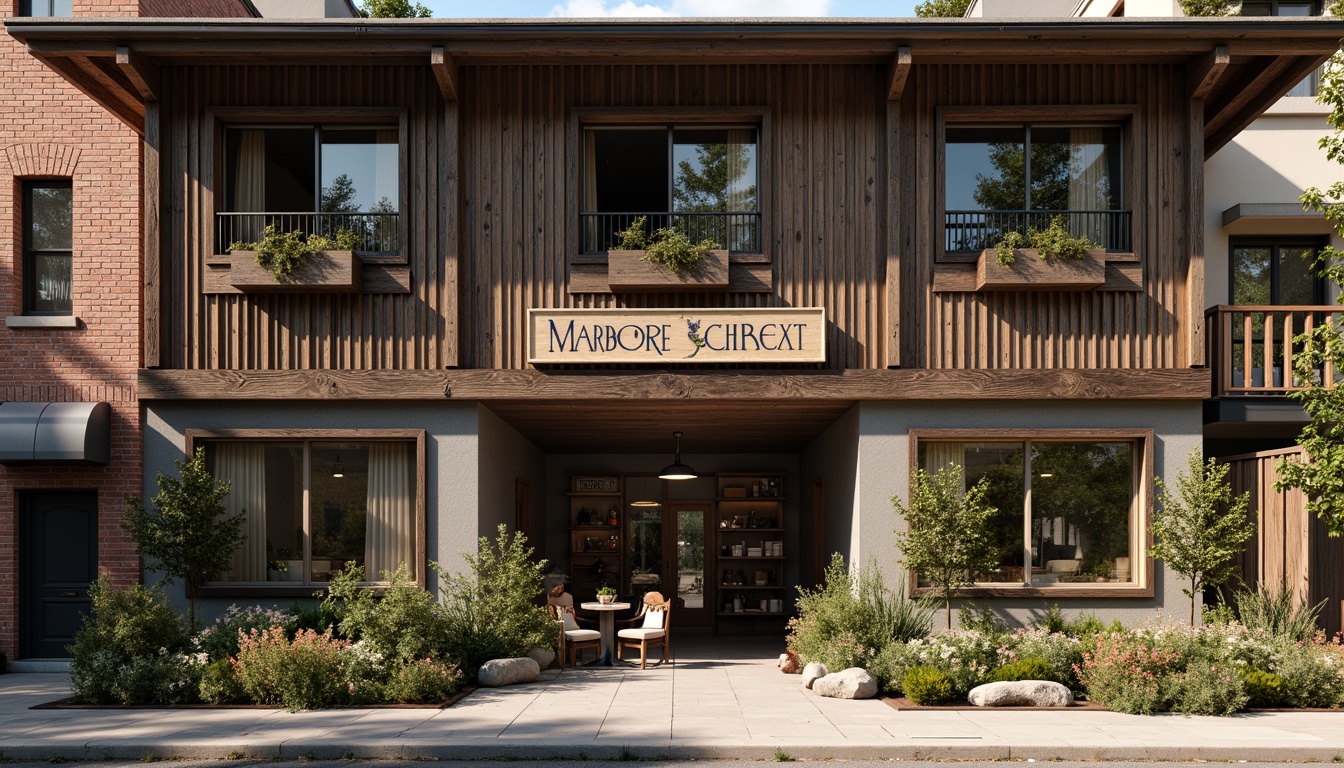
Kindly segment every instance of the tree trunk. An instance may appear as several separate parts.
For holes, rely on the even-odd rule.
[[[950,632],[952,628],[952,617],[950,603],[950,593],[945,593],[946,622],[948,631]]]

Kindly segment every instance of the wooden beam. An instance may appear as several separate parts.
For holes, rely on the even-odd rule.
[[[158,101],[146,103],[144,130],[141,143],[142,159],[141,223],[142,255],[141,273],[142,279],[141,311],[142,315],[142,365],[147,368],[158,368],[162,363],[162,355],[166,345],[163,336],[162,312],[164,307],[171,306],[164,296],[162,275],[163,267],[160,232],[161,224],[161,155],[160,109]]]
[[[1224,45],[1216,47],[1188,70],[1187,82],[1190,99],[1204,99],[1211,93],[1213,88],[1230,63],[1231,59],[1229,47]]]
[[[142,100],[147,101],[157,101],[160,88],[160,78],[158,68],[142,55],[126,46],[121,46],[116,49],[115,60],[122,72],[137,90]]]
[[[430,64],[444,99],[448,102],[455,102],[458,98],[458,71],[452,57],[448,54],[443,46],[432,46],[430,53]]]
[[[134,130],[138,134],[143,135],[143,121],[144,117],[141,105],[128,102],[123,88],[108,89],[103,83],[108,79],[105,74],[96,75],[85,67],[101,72],[91,64],[91,60],[83,57],[70,58],[60,57],[50,57],[34,54],[38,58],[76,88]]]
[[[900,46],[890,65],[890,81],[888,99],[892,101],[900,100],[912,67],[912,49],[907,46]]]
[[[1023,400],[1203,400],[1211,390],[1210,372],[1205,369],[1005,369],[1001,370],[853,369],[838,373],[762,369],[737,372],[551,373],[535,370],[470,369],[455,371],[433,370],[310,370],[286,371],[204,370],[141,370],[137,379],[140,400],[436,400],[479,401],[502,400],[553,401],[725,401],[755,403],[766,400]]]
[[[1306,58],[1295,56],[1278,56],[1255,75],[1222,90],[1233,94],[1215,109],[1209,110],[1212,99],[1206,100],[1205,149],[1205,160],[1227,143],[1259,116],[1265,107],[1284,95],[1329,57]]]

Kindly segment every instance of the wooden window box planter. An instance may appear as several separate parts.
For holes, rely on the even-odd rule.
[[[678,274],[660,265],[642,260],[645,252],[640,250],[608,250],[608,281],[612,293],[656,292],[727,292],[729,285],[728,250],[711,250],[702,255],[697,269],[692,272]]]
[[[257,264],[254,251],[235,251],[231,253],[230,285],[243,293],[361,293],[363,289],[363,267],[361,258],[352,251],[337,251],[333,250],[314,254],[308,258],[303,267],[293,273],[282,282],[278,282],[269,272]]]
[[[1015,249],[1015,262],[1007,267],[997,263],[995,249],[986,249],[980,254],[976,274],[976,291],[1014,291],[1033,290],[1086,291],[1098,288],[1106,282],[1106,251],[1102,249],[1089,249],[1081,259],[1061,258],[1041,259],[1038,249]]]

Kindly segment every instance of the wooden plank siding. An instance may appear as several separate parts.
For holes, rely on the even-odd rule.
[[[912,247],[900,255],[906,267],[903,317],[905,321],[903,359],[919,367],[990,369],[1019,368],[1172,368],[1190,364],[1181,331],[1189,321],[1184,296],[1189,158],[1198,156],[1198,147],[1190,147],[1183,66],[1162,64],[950,65],[916,66],[902,102],[902,162],[908,190],[900,212],[911,233]],[[1143,271],[1142,291],[972,293],[933,291],[933,266],[941,250],[941,183],[939,111],[948,107],[1029,108],[1076,106],[1133,108],[1126,130],[1126,206],[1134,210],[1134,247]],[[1042,120],[1068,121],[1067,111],[1056,111]]]
[[[457,102],[445,104],[428,61],[419,65],[281,66],[166,66],[161,73],[167,303],[161,364],[165,368],[247,370],[525,369],[526,309],[540,307],[721,307],[825,306],[829,323],[827,371],[871,369],[897,364],[909,369],[1177,369],[1190,364],[1186,276],[1193,148],[1184,67],[1178,64],[920,64],[916,53],[901,99],[888,105],[891,77],[886,63],[768,64],[481,64],[458,60]],[[402,220],[411,292],[403,294],[261,296],[203,293],[212,245],[219,133],[205,121],[213,109],[248,107],[401,108],[408,116],[406,196]],[[940,109],[974,107],[1055,108],[1053,120],[1075,105],[1126,109],[1126,200],[1134,212],[1136,290],[1059,293],[933,292],[942,218]],[[714,295],[575,293],[574,205],[579,167],[571,114],[599,108],[637,108],[664,115],[695,108],[765,109],[760,151],[763,255],[750,268],[768,273],[773,292]]]

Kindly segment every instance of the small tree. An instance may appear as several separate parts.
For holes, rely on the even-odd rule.
[[[902,554],[901,566],[923,576],[944,599],[947,625],[951,629],[951,600],[963,588],[973,585],[972,574],[990,569],[998,563],[998,552],[991,534],[993,519],[998,510],[987,502],[988,482],[984,479],[963,493],[963,469],[953,465],[931,475],[920,469],[916,470],[911,483],[909,508],[904,507],[898,495],[891,498],[898,514],[905,518],[908,528],[897,535]]]
[[[156,480],[159,491],[147,507],[139,496],[129,494],[126,499],[128,508],[121,524],[131,537],[142,556],[152,558],[147,570],[166,573],[167,581],[180,580],[189,601],[191,630],[195,631],[195,600],[201,585],[228,570],[233,553],[244,543],[243,528],[245,512],[228,517],[223,502],[230,490],[229,482],[217,482],[205,467],[205,450],[199,449],[189,461],[175,461],[179,476],[175,478],[159,473]]]
[[[963,17],[970,4],[971,0],[927,0],[916,5],[914,10],[917,17],[929,18],[942,17]]]
[[[432,16],[431,10],[420,3],[413,3],[408,0],[363,0],[362,6],[360,10],[363,16],[369,18],[428,18]]]
[[[1212,458],[1204,462],[1201,451],[1195,450],[1189,457],[1188,471],[1178,474],[1174,495],[1159,477],[1157,482],[1159,507],[1154,516],[1153,531],[1157,540],[1152,549],[1152,556],[1162,559],[1167,567],[1190,582],[1190,587],[1182,591],[1190,598],[1190,624],[1194,625],[1196,597],[1204,586],[1216,586],[1226,583],[1234,574],[1233,558],[1243,551],[1243,545],[1254,534],[1255,524],[1248,518],[1249,492],[1234,497],[1226,479],[1229,469]]]

